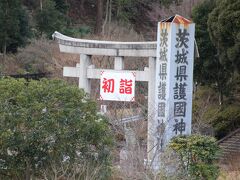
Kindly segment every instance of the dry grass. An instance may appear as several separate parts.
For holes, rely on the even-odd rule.
[[[4,63],[5,64],[0,65],[1,67],[0,72],[6,74],[23,74],[27,73],[50,72],[53,78],[58,78],[65,79],[71,83],[77,83],[77,78],[63,78],[63,67],[66,66],[74,67],[77,63],[81,62],[78,54],[72,54],[60,53],[59,48],[57,43],[51,40],[44,38],[39,39],[34,39],[24,48],[19,48],[17,54],[8,54]],[[3,61],[0,56],[0,62],[4,62]]]
[[[225,165],[220,165],[221,167],[221,173],[218,179],[219,180],[239,180],[240,178],[240,153],[236,153],[238,154],[232,156],[228,158],[228,162],[224,162],[227,164]]]
[[[221,172],[221,174],[218,179],[219,180],[239,180],[240,178],[240,171],[230,171],[226,172],[225,171]]]
[[[22,71],[22,69],[15,56],[16,55],[10,54],[9,53],[6,57],[5,61],[3,61],[3,56],[0,56],[0,74],[15,74]]]

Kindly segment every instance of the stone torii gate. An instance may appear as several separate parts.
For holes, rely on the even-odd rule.
[[[153,138],[154,134],[152,133],[154,128],[152,121],[154,120],[153,115],[154,111],[155,87],[156,51],[157,43],[156,41],[150,42],[123,42],[105,41],[89,40],[72,38],[64,35],[58,32],[53,33],[53,38],[59,43],[60,52],[69,53],[80,54],[80,63],[77,64],[76,67],[64,67],[63,72],[63,76],[68,77],[79,77],[79,88],[84,88],[85,92],[90,93],[90,79],[100,79],[100,74],[103,69],[95,69],[91,62],[91,55],[99,55],[110,56],[114,57],[114,70],[124,70],[124,57],[147,57],[149,62],[149,66],[145,67],[144,71],[130,71],[136,73],[136,81],[141,81],[148,82],[148,141],[148,160],[154,155],[151,154],[153,147]]]
[[[58,32],[53,33],[53,38],[59,43],[60,52],[69,53],[80,54],[80,63],[77,64],[76,67],[64,67],[63,72],[64,77],[79,77],[79,88],[83,88],[85,92],[90,93],[90,79],[100,79],[101,73],[105,69],[95,69],[91,62],[91,55],[97,55],[110,56],[114,57],[114,67],[113,71],[120,71],[128,72],[124,68],[124,57],[148,57],[148,67],[145,67],[144,71],[133,71],[136,75],[136,81],[141,81],[148,82],[148,135],[147,142],[148,162],[154,161],[156,150],[155,152],[156,140],[156,124],[155,119],[157,111],[156,106],[157,99],[156,98],[156,89],[158,85],[156,85],[157,79],[156,80],[157,69],[159,65],[156,65],[158,61],[156,56],[157,54],[157,41],[147,42],[123,42],[105,41],[89,40],[72,38],[64,35]],[[164,23],[168,24],[174,23],[178,24],[176,27],[184,21],[191,23],[180,16],[177,15],[164,21]],[[195,43],[195,55],[199,56]],[[185,28],[189,26],[187,25],[181,26],[181,28]]]

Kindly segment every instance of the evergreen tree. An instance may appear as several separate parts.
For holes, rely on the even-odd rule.
[[[106,175],[109,175],[110,151],[112,140],[111,134],[106,121],[102,117],[97,114],[96,104],[88,98],[85,93],[76,86],[68,86],[65,82],[58,80],[50,80],[32,81],[28,82],[22,79],[18,80],[9,78],[0,79],[0,175],[0,179],[24,179],[28,180],[33,179],[61,179],[50,175],[56,170],[55,176],[62,176],[71,179],[86,179],[87,173],[84,174],[84,168],[99,169],[95,172],[98,177],[97,179],[107,179]],[[89,167],[85,167],[88,163]]]
[[[67,11],[69,7],[65,0],[54,0],[54,1],[56,5],[56,9],[64,14],[66,14]]]
[[[61,31],[65,28],[67,24],[67,20],[64,14],[57,10],[55,1],[49,0],[45,0],[43,3],[43,8],[38,10],[35,18],[36,20],[37,28],[41,34],[44,33],[50,38],[51,38],[51,36],[54,32],[55,31]]]
[[[217,58],[218,58],[223,70],[221,71],[223,78],[221,76],[221,83],[218,84],[218,88],[220,89],[221,101],[223,98],[222,94],[231,92],[234,84],[233,80],[235,79],[235,72],[240,71],[240,30],[239,32],[240,26],[239,22],[240,12],[240,0],[216,0],[216,6],[213,10],[209,15],[208,22],[208,28],[210,35],[211,40],[217,49]]]
[[[208,30],[207,22],[208,20],[208,16],[215,7],[215,2],[211,0],[206,0],[204,1],[193,9],[192,16],[193,20],[196,25],[195,35],[199,50],[200,58],[195,61],[194,68],[194,77],[195,81],[196,81],[203,84],[211,84],[216,82],[216,74],[218,71],[216,64],[219,64],[218,60],[215,56],[217,51],[213,43],[211,42]]]
[[[212,14],[215,10],[217,5],[215,1],[209,0],[205,0],[200,4],[193,9],[193,19],[196,24],[196,38],[198,45],[200,53],[200,58],[195,61],[194,73],[194,77],[197,82],[204,84],[211,85],[215,85],[216,89],[219,93],[219,104],[222,104],[223,99],[223,95],[228,95],[231,91],[231,86],[229,81],[232,72],[232,68],[227,64],[222,61],[224,54],[220,55],[221,50],[218,43],[215,42],[212,36],[212,27],[216,31],[218,31],[220,27],[215,26],[217,23],[209,23],[209,19],[213,18]]]
[[[27,16],[26,11],[22,8],[20,0],[1,0],[0,3],[0,48],[1,52],[5,55],[7,51],[15,52],[17,51],[17,47],[25,44],[26,40],[29,35],[28,20]]]
[[[216,7],[209,16],[208,23],[209,30],[211,39],[214,44],[217,48],[218,52],[217,52],[220,59],[221,64],[227,69],[228,69],[231,74],[236,71],[240,71],[240,30],[239,32],[240,26],[239,20],[240,14],[240,0],[218,0],[216,6]]]
[[[29,8],[27,9],[35,10],[38,6],[39,8],[40,3],[39,0],[22,0],[23,5],[27,7]]]

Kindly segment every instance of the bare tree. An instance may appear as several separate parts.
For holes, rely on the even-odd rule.
[[[96,34],[100,34],[102,30],[103,16],[103,0],[97,0],[97,8],[96,21],[95,32]]]
[[[40,2],[40,9],[42,12],[43,6],[43,0],[40,0],[39,4]]]
[[[85,0],[80,0],[80,12],[83,17],[85,15],[85,11],[84,6]]]

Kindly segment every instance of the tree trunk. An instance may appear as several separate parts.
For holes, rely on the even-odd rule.
[[[107,0],[106,5],[105,19],[102,26],[102,33],[104,36],[105,32],[105,27],[107,23],[108,19],[109,3],[109,0]]]
[[[69,18],[69,9],[71,8],[67,8],[66,16],[67,15]],[[68,5],[68,0],[65,0],[65,4]]]
[[[25,180],[30,180],[31,176],[30,171],[30,165],[28,159],[26,162],[25,178]]]
[[[96,34],[100,34],[102,30],[103,14],[103,0],[97,0],[97,10],[96,21],[95,32]]]
[[[223,103],[223,89],[224,87],[222,85],[223,81],[222,83],[218,78],[217,84],[218,92],[219,93],[218,96],[219,105],[220,107]]]
[[[3,51],[3,61],[2,66],[3,64],[3,70],[5,67],[6,58],[6,54],[7,48],[6,41],[4,42]]]
[[[84,6],[85,0],[81,0],[80,3],[80,12],[81,16],[85,16],[85,11]]]
[[[109,10],[108,19],[109,25],[111,23],[112,19],[112,0],[110,0],[109,3]]]
[[[110,0],[109,3],[109,8],[108,17],[109,15],[108,20],[108,37],[110,34],[110,27],[112,16],[112,0]]]
[[[110,25],[112,17],[112,0],[110,0],[109,3],[109,15],[108,13],[109,17],[108,19],[109,21],[109,25]]]
[[[42,12],[43,6],[43,0],[40,0],[40,9]]]
[[[223,103],[223,94],[222,90],[220,90],[219,95],[219,105],[221,106]]]

